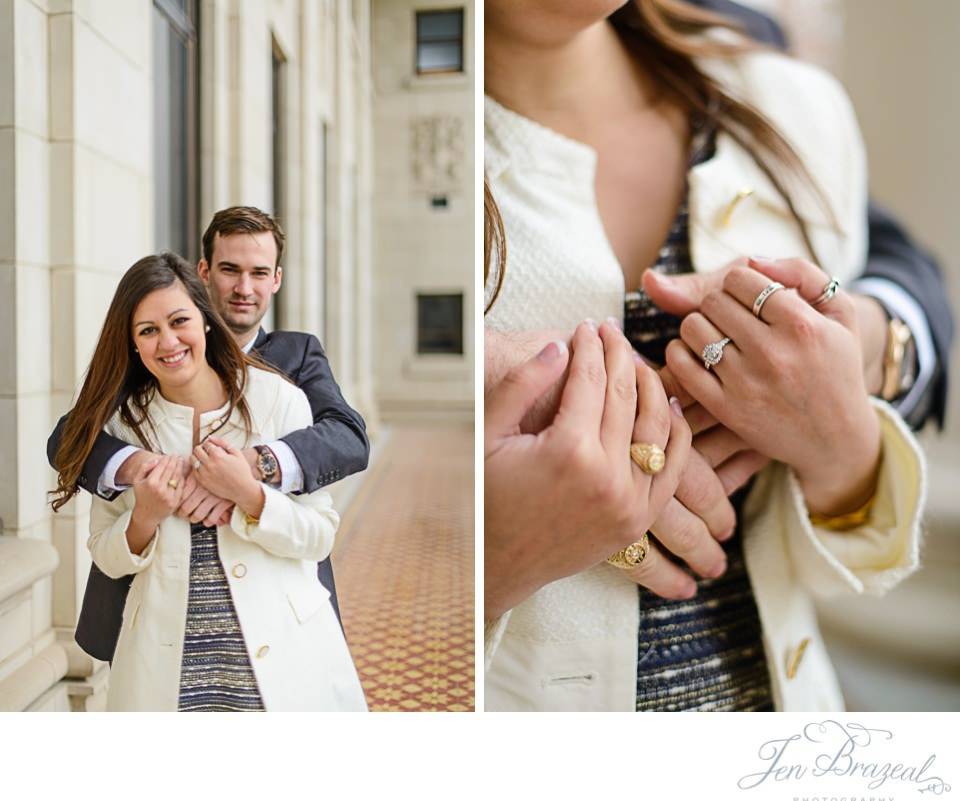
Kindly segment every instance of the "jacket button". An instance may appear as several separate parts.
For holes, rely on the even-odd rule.
[[[734,213],[744,200],[750,197],[754,194],[754,190],[749,187],[742,187],[728,204],[722,216],[721,222],[721,226],[725,227],[729,226]]]
[[[795,650],[788,649],[786,656],[786,677],[791,680],[795,678],[799,667],[805,652],[810,642],[810,637],[803,638]]]
[[[263,645],[257,650],[256,655],[257,658],[263,658],[269,653],[270,649],[268,645]]]
[[[238,563],[234,565],[232,571],[233,575],[237,578],[242,578],[246,575],[247,571],[246,566],[242,563]]]

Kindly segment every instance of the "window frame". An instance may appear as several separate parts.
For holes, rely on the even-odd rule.
[[[414,10],[414,71],[417,76],[452,75],[465,73],[465,46],[466,10],[464,6],[452,6],[452,7],[420,9]],[[458,42],[460,52],[459,67],[455,68],[448,67],[428,68],[420,68],[420,52],[421,44],[441,44]],[[457,38],[450,37],[437,39],[421,40],[420,29],[420,16],[429,16],[450,13],[459,13],[460,23],[459,34]]]
[[[152,5],[168,25],[170,33],[178,38],[185,49],[186,61],[185,67],[186,77],[183,93],[185,112],[183,117],[184,135],[186,142],[183,157],[183,168],[185,176],[184,198],[186,207],[183,214],[185,252],[177,254],[195,263],[200,257],[200,176],[199,171],[201,146],[199,125],[200,103],[200,62],[199,53],[200,31],[200,0],[187,0],[186,10],[182,9],[171,0],[152,0]],[[157,212],[155,208],[154,215],[154,237],[160,233],[157,228]],[[173,242],[163,246],[157,241],[156,248],[166,247],[174,248]],[[169,76],[165,76],[164,88],[169,89]],[[156,82],[152,90],[156,93],[159,87]],[[154,75],[155,82],[160,80],[159,76]],[[159,199],[154,193],[154,204]]]
[[[461,357],[465,356],[466,339],[465,334],[465,292],[461,290],[418,290],[414,291],[415,315],[415,354],[418,358],[451,357]],[[459,300],[459,328],[456,339],[458,350],[449,349],[445,350],[436,349],[430,350],[423,350],[423,328],[421,324],[421,301],[430,298],[455,298]]]

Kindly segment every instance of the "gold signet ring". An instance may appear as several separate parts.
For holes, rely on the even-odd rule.
[[[648,533],[645,533],[640,540],[615,553],[606,559],[607,563],[612,565],[621,569],[631,569],[640,565],[645,558],[649,551],[649,542]]]
[[[630,447],[630,455],[632,459],[643,472],[649,475],[655,475],[661,471],[665,465],[665,453],[660,447],[654,444],[646,443],[633,443]]]

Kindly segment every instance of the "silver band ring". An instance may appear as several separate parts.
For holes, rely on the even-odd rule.
[[[705,369],[710,370],[711,367],[719,364],[723,357],[723,348],[732,341],[729,337],[725,337],[717,342],[710,343],[704,347],[701,354],[704,364]]]
[[[819,296],[811,302],[812,306],[817,307],[827,302],[832,299],[839,289],[841,285],[839,279],[832,277],[829,282],[828,282]]]
[[[771,282],[760,292],[753,303],[752,312],[759,319],[761,319],[761,310],[768,298],[778,290],[784,289],[784,285],[778,282]]]

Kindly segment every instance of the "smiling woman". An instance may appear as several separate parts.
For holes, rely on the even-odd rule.
[[[55,461],[59,474],[53,507],[58,510],[77,492],[79,475],[101,429],[162,455],[143,465],[133,482],[133,489],[112,501],[94,498],[88,544],[97,567],[109,578],[132,577],[113,663],[107,705],[114,710],[175,710],[366,709],[362,691],[327,592],[315,579],[315,562],[329,556],[340,520],[326,491],[290,497],[254,479],[241,450],[308,426],[313,418],[305,394],[280,375],[245,355],[212,304],[201,282],[188,263],[171,253],[143,258],[129,269],[118,286],[77,403],[65,427]],[[230,518],[217,528],[190,523],[174,514],[191,488],[199,485],[236,505]],[[248,305],[259,309],[259,295],[250,288],[249,255],[261,244],[256,237],[230,237],[241,242],[230,265],[241,278],[227,299],[254,297]],[[271,259],[277,255],[273,239],[267,235]]]

